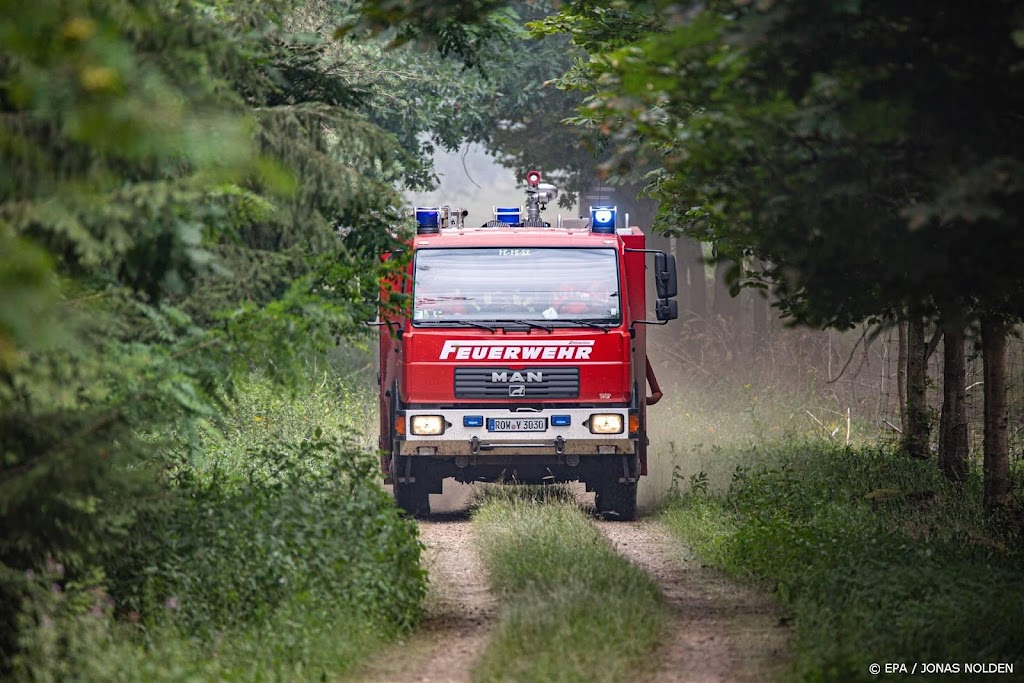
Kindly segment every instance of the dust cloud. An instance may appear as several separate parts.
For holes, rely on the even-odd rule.
[[[478,489],[477,485],[460,483],[451,478],[443,481],[443,492],[439,494],[430,494],[430,501],[431,513],[448,513],[462,511],[468,509]]]

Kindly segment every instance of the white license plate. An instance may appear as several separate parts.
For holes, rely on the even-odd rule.
[[[496,432],[526,432],[547,431],[547,418],[532,418],[528,419],[520,418],[511,419],[497,418],[489,418],[487,427],[489,431]]]

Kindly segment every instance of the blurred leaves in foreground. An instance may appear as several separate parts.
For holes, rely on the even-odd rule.
[[[0,671],[7,671],[29,625],[18,621],[24,601],[52,589],[111,595],[114,613],[125,615],[124,572],[142,582],[149,557],[125,568],[125,543],[158,545],[196,525],[157,515],[166,525],[143,523],[182,487],[182,476],[205,447],[204,428],[218,429],[235,393],[235,383],[256,368],[285,385],[301,386],[306,354],[361,330],[361,321],[373,317],[378,278],[385,267],[376,255],[397,243],[402,199],[393,186],[407,156],[393,138],[358,112],[364,93],[329,56],[327,40],[294,24],[295,3],[286,1],[52,0],[29,3],[2,0],[0,9],[0,530]],[[195,490],[223,520],[264,499],[266,484],[238,501],[211,483]],[[286,453],[298,464],[311,452],[348,453],[335,443],[280,444],[268,439],[263,448]],[[408,624],[419,600],[413,589],[392,617],[396,628]],[[365,467],[349,475],[363,497],[381,492]],[[402,542],[415,555],[416,543],[408,529]],[[103,600],[71,601],[84,611]],[[119,580],[111,585],[104,577],[116,566]],[[190,567],[174,569],[178,583]],[[260,532],[237,527],[238,537]]]

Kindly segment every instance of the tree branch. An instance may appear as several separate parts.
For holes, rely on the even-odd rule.
[[[851,363],[853,358],[860,343],[864,341],[868,331],[866,326],[860,338],[856,343],[851,351],[850,355],[837,377],[833,379],[829,379],[826,383],[831,384],[839,381]]]

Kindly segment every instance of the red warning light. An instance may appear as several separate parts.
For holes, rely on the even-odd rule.
[[[541,181],[541,175],[539,171],[535,170],[530,170],[526,175],[526,179],[529,185],[535,188]]]

